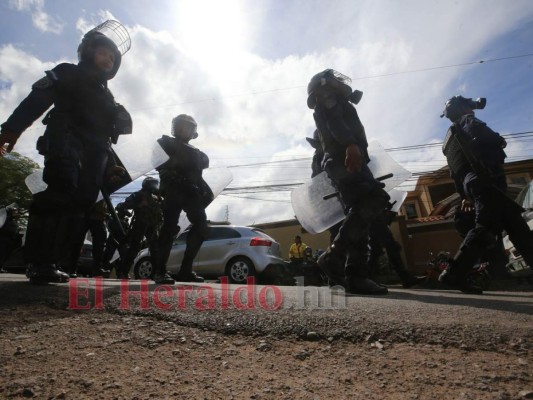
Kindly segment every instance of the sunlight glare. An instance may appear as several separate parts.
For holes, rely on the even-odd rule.
[[[183,45],[191,57],[201,62],[229,62],[240,53],[246,50],[247,26],[242,7],[241,0],[187,0],[177,3],[177,9],[176,30]]]

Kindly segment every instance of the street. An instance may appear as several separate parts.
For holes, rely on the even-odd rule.
[[[507,399],[533,397],[531,345],[533,329],[533,291],[496,291],[477,296],[467,295],[455,291],[391,288],[389,295],[377,297],[345,295],[327,288],[244,286],[215,283],[156,287],[151,282],[83,279],[71,280],[70,284],[30,286],[23,275],[0,274],[0,361],[0,397],[75,398],[186,398],[191,389],[198,392],[197,398],[377,398],[412,399],[438,398]],[[146,385],[131,382],[132,371],[146,370]],[[73,371],[86,371],[92,370],[77,380]],[[91,357],[96,355],[105,361],[101,367]],[[165,363],[181,365],[174,373]],[[98,371],[114,371],[104,377]],[[38,362],[44,357],[47,366]],[[153,359],[161,355],[166,361]]]

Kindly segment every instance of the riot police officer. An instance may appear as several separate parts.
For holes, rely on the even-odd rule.
[[[180,232],[178,224],[180,213],[184,210],[192,226],[186,238],[186,248],[179,273],[176,278],[177,281],[186,282],[203,282],[203,278],[195,274],[192,270],[194,259],[207,235],[208,229],[205,208],[213,199],[213,193],[202,177],[202,171],[209,167],[209,159],[207,155],[195,147],[189,144],[189,141],[198,137],[197,124],[193,117],[182,113],[172,120],[172,138],[165,135],[157,141],[170,157],[168,161],[158,168],[161,182],[161,192],[164,198],[163,207],[163,225],[160,235],[160,261],[158,267],[161,271],[165,271],[167,262],[174,237]]]
[[[414,276],[408,271],[403,261],[401,254],[402,247],[394,238],[390,226],[396,215],[397,214],[389,210],[384,210],[382,214],[377,216],[375,220],[371,223],[369,231],[370,235],[370,249],[369,264],[373,270],[377,264],[379,258],[383,253],[383,247],[385,249],[389,263],[393,268],[400,279],[403,287],[408,288],[426,282],[426,276]]]
[[[90,273],[92,277],[100,276],[105,277],[109,276],[110,271],[103,268],[102,264],[105,242],[107,238],[107,233],[105,225],[105,218],[107,211],[107,207],[104,200],[100,200],[91,207],[79,222],[76,231],[73,227],[73,233],[68,246],[64,249],[65,255],[59,261],[59,266],[62,271],[68,273],[70,278],[76,278],[78,270],[78,263],[85,240],[88,231],[91,233],[92,248],[92,267]]]
[[[23,234],[21,235],[18,221],[19,215],[18,210],[15,204],[11,204],[3,209],[5,213],[5,220],[0,219],[0,272],[6,272],[3,268],[3,264],[7,261],[14,250],[21,247]]]
[[[112,260],[117,250],[119,253],[119,257],[113,264],[116,265],[116,275],[121,276],[120,266],[122,263],[122,257],[124,257],[127,251],[128,246],[127,242],[129,237],[130,219],[133,214],[127,210],[119,207],[115,207],[117,217],[117,221],[108,213],[106,216],[106,223],[109,234],[105,243],[105,247],[102,258],[102,268],[110,272],[112,269]]]
[[[349,293],[370,294],[388,294],[388,289],[369,279],[368,262],[368,232],[370,224],[388,205],[389,196],[383,189],[383,185],[376,180],[367,166],[369,159],[367,149],[368,145],[364,128],[352,103],[357,104],[362,94],[358,91],[352,91],[349,78],[331,69],[327,69],[312,77],[308,87],[307,106],[314,110],[314,118],[323,153],[322,166],[335,186],[345,207],[346,217],[332,243],[318,261],[319,265],[324,271],[332,282],[343,285]]]
[[[475,226],[469,230],[449,268],[442,273],[438,280],[467,293],[482,293],[481,287],[469,278],[468,273],[482,254],[497,243],[497,236],[505,229],[514,245],[529,265],[533,265],[533,235],[521,215],[522,209],[506,196],[506,179],[503,167],[505,156],[504,150],[506,143],[502,137],[487,126],[487,124],[475,117],[474,109],[484,109],[486,102],[485,98],[474,100],[460,96],[455,96],[446,102],[444,111],[441,117],[445,116],[452,122],[443,144],[443,152],[446,157],[450,172],[462,201],[461,207],[466,210],[473,205],[475,212]]]
[[[126,29],[117,21],[107,21],[85,34],[78,48],[78,64],[61,63],[46,73],[45,77],[33,84],[32,90],[1,127],[0,142],[0,155],[5,152],[3,145],[8,144],[7,152],[12,150],[19,136],[40,116],[53,105],[43,121],[46,126],[45,134],[37,140],[37,149],[44,157],[43,179],[48,185],[46,190],[34,195],[30,211],[26,241],[26,261],[32,264],[28,272],[31,283],[65,282],[69,277],[57,269],[57,262],[66,239],[71,236],[71,229],[83,215],[96,201],[100,187],[118,171],[110,151],[111,140],[116,143],[118,135],[132,132],[131,118],[124,107],[116,103],[107,85],[108,80],[112,79],[120,67],[122,55],[130,48],[131,42]]]
[[[162,222],[162,213],[161,206],[162,200],[158,193],[159,187],[159,181],[151,177],[146,177],[143,181],[141,190],[130,195],[124,202],[117,205],[116,209],[119,214],[123,214],[125,210],[133,210],[134,215],[129,234],[129,247],[121,264],[120,270],[117,274],[117,278],[127,278],[134,260],[141,248],[142,238],[146,238],[153,266],[157,265],[158,255],[158,238],[159,232]],[[174,280],[167,274],[162,274],[155,268],[154,281],[159,284],[173,284]]]

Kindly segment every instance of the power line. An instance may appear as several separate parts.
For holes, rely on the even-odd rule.
[[[533,52],[528,54],[523,54],[497,58],[473,61],[455,64],[437,66],[427,67],[416,69],[373,75],[364,76],[352,78],[352,81],[370,79],[415,73],[444,69],[462,67],[479,64],[515,59],[524,58],[533,56]],[[275,92],[283,91],[306,88],[307,84],[303,85],[299,85],[282,88],[276,88],[257,91],[253,91],[237,94],[231,94],[223,96],[192,100],[187,100],[182,102],[160,106],[145,107],[132,110],[133,111],[141,111],[151,109],[174,107],[189,104],[209,102],[217,101],[229,98],[241,97],[245,96],[258,95]]]
[[[239,164],[227,166],[227,168],[236,168],[243,167],[260,166],[273,164],[294,162],[311,160],[312,156],[307,157],[290,159],[277,161],[277,160],[246,164]],[[387,152],[397,151],[418,150],[423,148],[438,147],[442,146],[443,142],[436,142],[434,143],[404,146],[384,149]],[[533,136],[533,131],[525,131],[523,132],[519,132],[506,134],[501,136],[505,138],[513,138],[516,136]],[[282,167],[286,168],[289,166],[284,166]],[[523,140],[523,138],[516,140]]]

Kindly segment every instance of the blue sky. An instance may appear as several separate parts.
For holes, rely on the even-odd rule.
[[[76,48],[84,32],[109,17],[119,20],[129,29],[133,47],[124,57],[121,69],[109,85],[116,98],[133,114],[134,136],[141,157],[144,148],[163,134],[169,134],[171,117],[181,113],[193,114],[199,124],[200,137],[193,143],[209,155],[213,166],[229,166],[234,176],[232,187],[255,186],[302,182],[309,177],[309,161],[272,163],[276,161],[308,158],[312,153],[304,138],[314,130],[312,113],[306,106],[306,85],[313,74],[330,66],[355,79],[352,86],[365,92],[358,110],[370,139],[379,140],[384,148],[441,142],[449,122],[439,118],[445,100],[454,95],[488,98],[487,108],[476,115],[502,134],[533,130],[533,56],[458,67],[444,68],[373,78],[367,77],[533,53],[533,3],[528,0],[471,0],[465,1],[433,0],[254,0],[178,0],[174,1],[108,0],[1,0],[0,7],[0,120],[4,121],[29,91],[31,84],[59,62],[76,62]],[[220,196],[207,211],[211,219],[222,219],[228,207],[230,221],[241,225],[293,218],[289,191],[248,192],[232,194],[241,197]],[[444,162],[439,148],[390,153],[412,172],[438,169]],[[20,139],[16,150],[42,163],[34,148],[35,139],[43,132],[39,119]],[[509,141],[508,154],[510,159],[531,158],[533,147],[529,141]],[[237,168],[238,164],[270,163]]]

